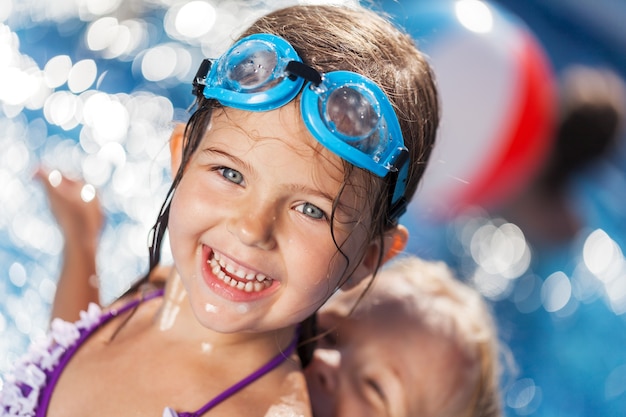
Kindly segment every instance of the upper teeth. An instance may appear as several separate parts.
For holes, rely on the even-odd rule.
[[[213,274],[232,287],[236,287],[247,292],[259,291],[270,286],[272,281],[263,274],[247,271],[239,266],[228,263],[228,260],[221,257],[219,253],[213,251],[213,257],[207,262],[210,264]],[[248,282],[239,281],[234,279],[227,275],[224,271],[231,275],[240,279],[244,279]]]

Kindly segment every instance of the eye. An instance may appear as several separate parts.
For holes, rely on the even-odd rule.
[[[369,397],[370,395],[373,400],[374,401],[386,407],[387,405],[387,397],[384,391],[378,381],[374,379],[370,378],[365,378],[363,382]]]
[[[379,384],[374,380],[369,378],[365,380],[365,384],[376,392],[381,398],[385,398],[384,392],[383,391]]]
[[[218,170],[222,175],[225,178],[229,181],[234,183],[237,184],[242,184],[244,181],[243,176],[239,171],[226,167],[220,167]]]
[[[323,210],[309,203],[302,203],[295,208],[295,210],[300,212],[309,217],[313,219],[319,220],[327,218],[326,214]]]

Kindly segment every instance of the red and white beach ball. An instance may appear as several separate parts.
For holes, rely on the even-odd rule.
[[[442,114],[440,130],[430,163],[409,211],[433,219],[449,219],[471,206],[492,207],[516,194],[529,181],[543,162],[552,145],[553,126],[556,114],[555,79],[547,56],[539,42],[523,22],[509,13],[489,3],[477,0],[463,0],[455,1],[436,0],[412,3],[405,26],[428,57],[434,69],[440,90]]]

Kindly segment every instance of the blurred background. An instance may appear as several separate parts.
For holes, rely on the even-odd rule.
[[[624,141],[626,54],[626,3],[620,0],[555,0],[495,1],[399,0],[366,3],[370,7],[383,10],[412,34],[433,64],[441,88],[443,115],[440,136],[418,197],[401,220],[411,231],[409,250],[425,258],[446,260],[460,277],[476,286],[493,305],[508,365],[503,381],[505,411],[508,416],[623,416],[626,412],[626,242],[626,151]],[[147,268],[147,236],[170,181],[167,141],[173,121],[186,121],[192,100],[190,82],[202,58],[218,56],[246,24],[264,12],[299,1],[138,0],[0,0],[0,295],[0,377],[31,341],[45,333],[59,268],[63,238],[49,211],[43,189],[32,177],[37,166],[59,169],[96,187],[107,218],[97,259],[104,303],[111,301]]]

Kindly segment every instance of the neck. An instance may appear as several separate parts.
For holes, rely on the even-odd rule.
[[[154,323],[157,329],[165,335],[180,341],[184,340],[190,343],[195,344],[203,351],[209,350],[214,351],[225,349],[231,354],[236,354],[238,349],[250,352],[252,348],[259,355],[253,355],[262,358],[268,358],[287,347],[291,342],[295,334],[296,326],[264,332],[221,333],[207,328],[198,322],[189,302],[186,290],[177,272],[173,270],[166,282],[163,304],[156,316]]]

